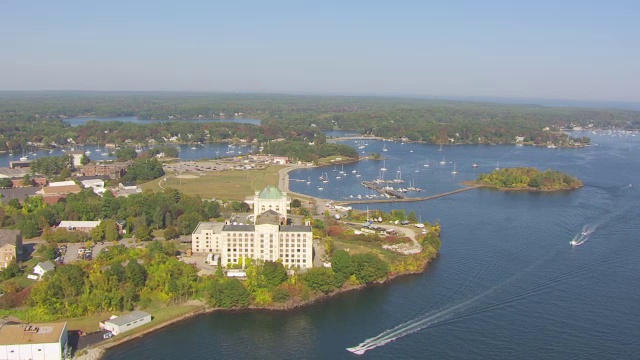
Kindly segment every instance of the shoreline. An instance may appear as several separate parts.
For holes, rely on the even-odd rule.
[[[333,299],[338,296],[376,286],[382,286],[396,279],[403,277],[424,274],[428,268],[431,262],[438,257],[439,251],[433,258],[426,259],[421,270],[392,274],[382,281],[378,281],[368,284],[363,284],[344,286],[328,294],[319,294],[305,301],[291,305],[277,306],[265,306],[249,307],[242,309],[211,308],[201,303],[199,307],[190,312],[162,322],[142,331],[121,337],[122,338],[113,337],[105,343],[83,349],[87,353],[79,356],[74,356],[74,359],[85,360],[97,360],[102,359],[108,349],[115,347],[127,342],[144,336],[179,322],[199,316],[219,312],[237,312],[260,311],[276,311],[283,312],[302,308]]]
[[[474,181],[465,181],[461,183],[467,186],[472,186],[478,188],[485,188],[494,190],[498,191],[513,192],[521,192],[544,193],[548,193],[577,190],[585,186],[583,184],[579,187],[572,188],[552,189],[539,189],[530,187],[524,188],[502,188],[495,186]]]

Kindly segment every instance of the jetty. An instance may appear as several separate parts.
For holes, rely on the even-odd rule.
[[[359,204],[379,203],[400,202],[411,202],[426,201],[444,197],[471,190],[485,186],[481,185],[475,185],[447,192],[429,196],[423,197],[405,197],[407,196],[401,198],[395,197],[386,198],[382,199],[370,199],[362,200],[358,199],[354,200],[334,201],[334,204],[338,205]]]

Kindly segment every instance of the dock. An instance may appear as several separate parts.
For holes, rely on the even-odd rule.
[[[334,201],[334,204],[338,205],[359,204],[381,203],[400,202],[411,202],[426,201],[444,197],[467,191],[482,187],[484,187],[481,185],[477,186],[471,186],[447,192],[439,194],[429,196],[425,197],[409,197],[395,198],[397,197],[382,199],[353,200],[338,201]]]

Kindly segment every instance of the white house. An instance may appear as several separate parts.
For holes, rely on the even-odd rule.
[[[66,358],[66,355],[70,355],[70,348],[68,347],[67,326],[67,322],[62,323],[20,324],[8,324],[0,325],[0,359],[21,359],[60,360]]]
[[[99,328],[108,331],[110,331],[114,336],[151,322],[152,318],[151,314],[141,311],[136,310],[129,313],[118,316],[113,316],[108,320],[99,323]]]
[[[55,265],[50,261],[44,261],[46,262],[41,262],[37,263],[33,270],[33,274],[27,276],[31,279],[37,280],[40,279],[48,272],[55,270]]]

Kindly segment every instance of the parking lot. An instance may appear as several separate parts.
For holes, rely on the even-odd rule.
[[[78,250],[82,247],[86,247],[86,243],[70,243],[66,244],[67,248],[66,252],[62,255],[65,263],[66,264],[72,263],[81,259],[78,254]],[[92,254],[91,258],[93,259],[97,257],[102,250],[109,245],[105,243],[103,244],[99,243],[91,248]],[[124,244],[126,242],[121,242]],[[85,260],[89,260],[88,258]]]

